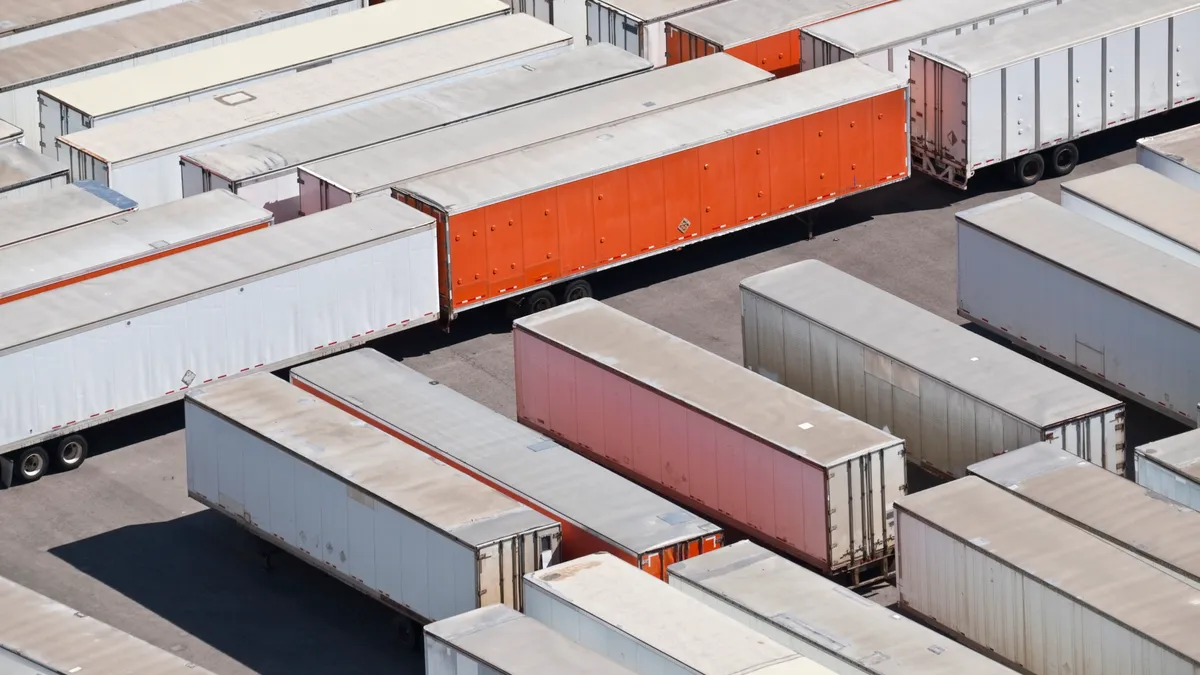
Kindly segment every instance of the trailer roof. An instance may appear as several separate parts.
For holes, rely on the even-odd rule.
[[[1200,251],[1200,227],[1195,220],[1200,211],[1200,193],[1138,164],[1130,164],[1118,168],[1062,183],[1061,191],[1075,194],[1164,237],[1193,250]]]
[[[81,16],[133,3],[141,0],[56,0],[52,1],[10,0],[0,0],[0,39],[14,34],[57,23]]]
[[[126,317],[275,273],[432,227],[433,219],[394,200],[368,200],[291,221],[284,226],[270,227],[119,271],[0,305],[0,356],[12,349],[24,348]]]
[[[31,183],[49,179],[58,175],[66,176],[69,170],[67,166],[20,143],[11,143],[0,147],[0,193]]]
[[[135,209],[138,203],[96,181],[78,181],[38,194],[0,201],[0,249],[40,236]]]
[[[471,546],[480,546],[514,534],[552,526],[556,522],[424,453],[265,371],[188,390],[187,400],[247,430],[288,453],[387,504],[404,511]]]
[[[777,305],[800,314],[866,346],[1039,427],[1047,427],[1122,405],[1120,401],[1018,354],[900,298],[818,260],[805,260],[744,279],[741,287]],[[812,293],[813,287],[822,289],[820,293]]]
[[[471,23],[392,44],[321,67],[270,80],[247,83],[237,91],[189,102],[60,137],[61,142],[111,164],[143,157],[167,154],[260,127],[285,123],[295,116],[331,109],[427,83],[443,76],[471,71],[569,44],[572,36],[526,14],[514,14]]]
[[[22,129],[4,120],[0,119],[0,143],[19,141],[23,135]]]
[[[877,5],[888,0],[731,0],[725,3],[686,14],[669,21],[672,26],[697,36],[723,49],[728,49],[763,38],[798,29],[838,16]]]
[[[832,672],[764,636],[611,555],[601,552],[525,575],[525,583],[578,608],[595,619],[614,626],[646,645],[704,675],[739,675],[753,673],[757,675],[828,675]],[[763,667],[778,664],[778,670]]]
[[[651,388],[803,460],[826,468],[867,452],[901,444],[902,440],[768,379],[682,339],[592,299],[584,299],[516,320],[514,327]]]
[[[949,535],[956,540],[1086,606],[1179,653],[1192,662],[1200,665],[1200,643],[1195,638],[1200,619],[1200,591],[1133,555],[977,477],[969,476],[898,499],[894,504],[899,517],[914,517]],[[951,580],[939,579],[935,583],[947,583]]]
[[[727,0],[596,0],[601,4],[617,10],[622,13],[646,23],[663,20],[708,6],[722,3]]]
[[[605,43],[559,52],[530,61],[431,85],[419,91],[347,109],[255,136],[251,141],[239,141],[183,156],[186,161],[198,165],[234,183],[320,160],[492,112],[516,106],[650,69],[651,63],[625,50]]]
[[[1137,140],[1138,145],[1142,148],[1163,156],[1200,173],[1200,123],[1170,132]]]
[[[510,675],[545,675],[549,673],[565,675],[632,675],[631,671],[534,620],[504,605],[497,604],[473,610],[425,626],[426,641],[431,638],[450,644],[458,651],[491,667],[495,672]]]
[[[1070,2],[1035,13],[1018,21],[988,26],[954,38],[913,50],[950,65],[969,75],[977,75],[1107,36],[1129,28],[1187,12],[1200,6],[1200,2],[1175,0],[1088,0],[1084,2]]]
[[[216,35],[310,11],[314,8],[338,4],[341,0],[189,0],[124,18],[48,37],[0,50],[0,92],[36,84],[49,79],[189,43]],[[27,2],[31,6],[51,3]]]
[[[552,511],[634,555],[717,532],[720,528],[573,452],[523,425],[371,349],[362,349],[292,369],[292,378],[326,392],[414,439],[536,501]]]
[[[45,94],[87,115],[98,116],[148,105],[175,97],[302,66],[341,55],[390,43],[485,17],[509,13],[509,6],[498,0],[445,0],[438,2],[423,0],[392,0],[386,3],[290,27],[160,61],[153,62],[44,90]]]
[[[209,671],[188,662],[171,653],[121,631],[5,578],[0,578],[0,633],[0,652],[7,650],[59,673],[143,675],[213,675]]]
[[[1139,446],[1137,450],[1155,461],[1173,468],[1179,472],[1200,480],[1200,428]]]
[[[354,194],[367,194],[385,189],[394,184],[441,170],[599,126],[642,115],[771,79],[770,73],[727,55],[715,54],[708,58],[693,60],[581,91],[393,142],[344,156],[305,166],[305,171]]]
[[[1200,328],[1200,295],[1194,291],[1200,287],[1200,268],[1139,242],[1031,193],[1023,193],[956,213],[956,219],[960,225],[970,226],[995,236],[1061,267],[1094,281],[1153,309]]]
[[[451,214],[458,213],[658,157],[857,100],[905,87],[896,76],[873,68],[857,60],[848,60],[799,74],[762,83],[669,109],[543,143],[400,183],[396,189],[429,202]]]
[[[744,540],[674,564],[668,568],[671,577],[702,589],[775,625],[783,630],[814,642],[847,662],[882,675],[1015,675],[1014,671],[880,605],[748,540]]]

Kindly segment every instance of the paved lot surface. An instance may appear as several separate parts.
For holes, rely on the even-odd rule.
[[[0,573],[223,675],[388,672],[408,675],[422,672],[419,657],[396,648],[389,611],[295,560],[285,560],[269,575],[261,568],[256,539],[186,498],[181,409],[173,406],[109,425],[97,444],[98,455],[73,474],[51,476],[36,485],[0,492]],[[598,296],[616,307],[730,359],[740,361],[738,282],[747,276],[806,258],[819,258],[956,322],[954,211],[1011,193],[995,180],[980,179],[970,193],[962,193],[919,176],[905,183],[832,205],[818,212],[818,238],[808,242],[799,223],[783,220],[594,277]],[[374,346],[505,414],[514,416],[512,344],[503,311],[489,308],[466,314],[449,336],[431,328],[391,338]],[[1152,120],[1083,148],[1084,160],[1075,177],[1132,163],[1134,138],[1200,121],[1200,114],[1174,114],[1174,119]],[[1129,423],[1132,445],[1183,430],[1145,410],[1132,410]],[[1034,191],[1057,202],[1057,181],[1043,181]],[[885,605],[895,596],[891,588],[872,592]]]

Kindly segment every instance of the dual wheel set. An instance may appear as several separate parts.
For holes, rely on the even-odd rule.
[[[57,440],[50,451],[41,446],[31,446],[13,454],[14,471],[13,482],[30,483],[37,481],[52,468],[61,472],[74,470],[84,463],[88,453],[88,443],[82,435],[74,434]]]
[[[556,292],[552,289],[541,289],[512,300],[510,305],[511,313],[517,316],[526,316],[550,309],[560,304],[564,304],[580,299],[592,297],[593,291],[589,282],[583,279],[575,279],[559,287]]]
[[[1013,181],[1020,187],[1029,187],[1035,184],[1045,176],[1060,177],[1070,174],[1077,165],[1079,158],[1078,148],[1072,143],[1066,143],[1038,153],[1032,153],[1012,160],[1010,170]]]

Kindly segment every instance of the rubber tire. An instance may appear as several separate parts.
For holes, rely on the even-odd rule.
[[[561,295],[561,301],[564,304],[580,299],[593,297],[593,291],[589,282],[582,279],[577,279],[569,282],[562,288]]]
[[[1045,169],[1045,161],[1041,154],[1032,153],[1013,160],[1013,182],[1020,187],[1032,187],[1043,177]]]
[[[530,315],[553,308],[558,304],[557,299],[551,291],[544,289],[533,292],[524,299],[524,307],[526,315]]]
[[[397,616],[397,639],[400,647],[406,651],[417,651],[422,645],[422,637],[423,631],[421,626],[407,617],[403,616]]]
[[[1049,150],[1046,164],[1049,174],[1055,177],[1059,177],[1068,175],[1076,168],[1079,158],[1078,148],[1072,143],[1066,143]]]
[[[59,440],[52,456],[52,461],[56,469],[62,472],[70,471],[78,468],[85,462],[88,455],[88,443],[82,435],[72,434]],[[69,461],[64,455],[73,445],[77,445],[77,457]]]
[[[44,476],[49,469],[50,461],[48,453],[38,445],[25,449],[16,454],[14,470],[14,482],[27,483],[35,482]],[[41,467],[32,475],[26,473],[26,463],[33,460]],[[38,459],[34,460],[35,455]]]

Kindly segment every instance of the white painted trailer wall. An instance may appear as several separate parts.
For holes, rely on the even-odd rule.
[[[1138,484],[1192,509],[1200,511],[1200,430],[1194,430],[1137,447],[1134,453],[1135,478]]]
[[[1156,136],[1137,140],[1136,158],[1139,164],[1165,176],[1191,189],[1200,191],[1200,124]]]
[[[112,217],[135,210],[138,204],[120,194],[92,181],[81,181],[54,189],[43,195],[7,200],[0,204],[0,249],[83,224]]]
[[[6,48],[38,40],[43,38],[100,24],[178,3],[184,0],[56,0],[52,1],[0,0],[0,49]]]
[[[18,142],[0,145],[0,203],[10,200],[41,197],[56,188],[64,186],[69,182],[68,167],[51,158],[40,155],[34,150]]]
[[[556,4],[571,5],[571,17],[584,17],[587,44],[606,43],[615,45],[648,60],[656,67],[666,66],[666,22],[674,17],[721,2],[726,0],[556,0]],[[578,30],[578,26],[572,26],[571,31]]]
[[[1036,355],[1192,427],[1197,427],[1197,404],[1200,400],[1200,298],[1200,269],[1143,244],[1033,194],[1024,193],[958,213],[958,315]]]

